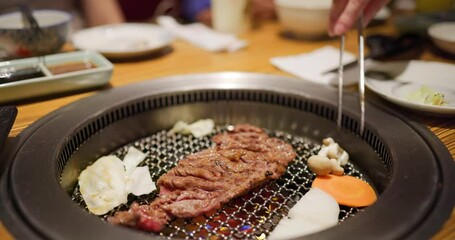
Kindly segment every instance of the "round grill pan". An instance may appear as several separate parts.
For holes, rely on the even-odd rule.
[[[77,181],[78,174],[92,161],[132,143],[138,143],[171,127],[178,119],[190,122],[202,118],[212,117],[219,125],[248,122],[270,130],[304,138],[310,142],[319,142],[330,135],[350,153],[353,165],[374,187],[379,195],[378,202],[352,217],[348,217],[339,226],[305,237],[309,239],[332,239],[336,238],[369,239],[428,238],[437,231],[448,217],[454,205],[455,195],[454,181],[455,172],[452,158],[441,142],[428,130],[399,114],[375,105],[367,103],[366,130],[361,137],[358,133],[358,99],[351,95],[344,95],[344,112],[342,129],[338,129],[335,124],[337,95],[333,89],[296,80],[277,76],[245,73],[217,73],[173,77],[144,82],[120,88],[109,90],[66,106],[40,119],[25,130],[8,145],[2,156],[1,202],[0,211],[3,222],[13,234],[19,238],[66,239],[135,239],[154,238],[158,236],[122,227],[113,226],[86,212],[70,198]],[[242,238],[259,237],[253,233]],[[217,238],[236,237],[221,235]],[[173,237],[192,237],[182,235]]]

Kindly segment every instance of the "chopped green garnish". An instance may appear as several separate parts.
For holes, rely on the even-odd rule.
[[[447,105],[447,103],[444,98],[444,94],[439,92],[437,92],[425,85],[423,85],[417,90],[409,93],[405,98],[410,101],[416,102],[424,104],[439,106],[443,106]]]

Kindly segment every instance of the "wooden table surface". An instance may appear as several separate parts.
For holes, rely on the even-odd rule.
[[[286,39],[279,35],[280,29],[277,23],[263,23],[258,29],[252,30],[239,37],[249,41],[249,46],[245,49],[232,53],[211,53],[197,48],[185,42],[177,40],[173,42],[171,51],[158,57],[135,61],[115,63],[114,71],[108,88],[119,87],[124,85],[165,76],[185,74],[225,71],[241,71],[265,73],[290,76],[271,65],[269,61],[271,57],[305,53],[327,45],[338,47],[338,40],[310,41],[301,41]],[[54,110],[82,98],[95,94],[103,89],[99,90],[61,96],[57,98],[45,98],[32,102],[18,104],[19,113],[9,137],[15,137],[30,124]],[[438,136],[449,150],[453,159],[455,155],[455,118],[446,118],[427,116],[409,112],[410,116],[420,121]],[[452,212],[452,216],[435,236],[434,239],[455,239],[455,212]],[[347,35],[346,50],[356,54],[357,41],[355,32],[351,32]],[[447,62],[455,64],[455,61],[441,58],[429,51],[425,51],[420,59]],[[389,34],[394,32],[393,27],[386,25],[366,29],[366,33],[380,32]],[[12,237],[0,222],[0,239],[12,239]],[[72,49],[68,45],[65,50]]]

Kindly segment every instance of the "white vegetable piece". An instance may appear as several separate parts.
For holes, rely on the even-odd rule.
[[[185,135],[191,134],[190,128],[188,123],[182,121],[178,121],[178,122],[174,124],[173,128],[169,131],[169,134],[181,133]]]
[[[82,172],[79,177],[79,181],[80,191],[89,211],[97,215],[101,215],[106,213],[118,206],[127,202],[128,194],[132,193],[137,196],[150,193],[156,189],[155,183],[152,181],[148,167],[137,167],[137,165],[145,159],[146,155],[141,151],[133,147],[130,147],[122,162],[118,157],[110,155],[100,158]]]
[[[196,137],[201,137],[210,134],[212,130],[213,130],[215,125],[213,120],[211,119],[202,119],[190,124],[182,121],[178,121],[169,132],[170,134],[179,133],[186,135],[191,134]]]
[[[117,206],[127,202],[127,194],[125,191],[125,182],[126,174],[123,163],[120,159],[114,156],[106,156],[101,158],[83,171],[82,172],[79,177],[79,181],[80,191],[89,211],[97,215],[105,214]]]
[[[291,209],[288,214],[288,218],[282,219],[269,236],[268,239],[274,240],[288,239],[300,237],[330,228],[338,224],[338,218],[340,210],[337,202],[331,195],[318,188],[313,188],[305,194]]]
[[[151,176],[149,170],[147,166],[142,166],[144,167],[138,167],[134,169],[134,170],[128,178],[126,182],[126,187],[125,185],[126,192],[134,194],[136,196],[147,194],[157,189],[154,182],[152,181]]]
[[[407,94],[405,98],[406,99],[410,101],[425,104],[439,106],[443,106],[447,105],[447,101],[444,97],[444,93],[438,92],[429,87],[423,84],[420,88]]]
[[[214,128],[214,121],[211,119],[202,119],[190,124],[190,130],[194,137],[201,137],[210,134],[211,132]]]
[[[146,155],[141,151],[133,147],[129,147],[127,153],[124,158],[123,161],[123,163],[125,167],[126,172],[129,174],[133,173],[132,172],[137,166],[140,163],[146,158]]]

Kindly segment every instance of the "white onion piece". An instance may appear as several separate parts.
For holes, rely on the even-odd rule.
[[[155,183],[152,180],[149,170],[147,166],[142,166],[144,167],[138,167],[134,169],[134,170],[128,178],[126,182],[126,187],[125,185],[126,192],[131,193],[137,196],[138,196],[150,193],[156,189]]]
[[[317,188],[313,188],[305,194],[291,209],[288,214],[288,218],[282,219],[269,236],[268,239],[287,239],[299,237],[321,231],[334,226],[338,225],[338,218],[340,210],[337,202],[332,196]]]
[[[157,189],[152,179],[148,167],[136,167],[147,157],[143,152],[133,147],[129,147],[123,161],[112,155],[100,158],[82,172],[79,177],[79,181],[80,191],[89,211],[97,215],[103,215],[121,204],[127,203],[127,198],[128,194],[132,193],[137,196],[149,193]]]
[[[127,194],[125,191],[125,181],[126,175],[123,163],[120,159],[114,156],[104,156],[80,173],[79,180],[80,191],[89,211],[97,215],[105,214],[117,206],[127,202]]]
[[[205,136],[211,133],[214,128],[215,125],[213,120],[211,119],[202,119],[190,124],[182,121],[178,121],[169,132],[169,134],[180,133],[186,135],[192,134],[192,135],[196,137],[200,137]]]
[[[189,125],[190,130],[193,136],[197,137],[201,137],[210,134],[211,132],[214,128],[214,121],[211,119],[201,119]]]
[[[137,166],[140,163],[146,158],[146,155],[141,151],[133,147],[129,147],[128,150],[128,151],[123,160],[123,163],[127,174],[131,174],[132,172]]]
[[[169,134],[173,134],[178,133],[184,134],[186,135],[191,134],[190,128],[188,123],[182,121],[178,121],[178,122],[174,124],[173,128],[169,131]]]

